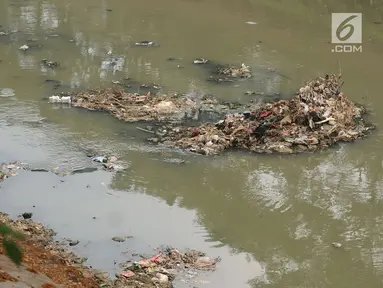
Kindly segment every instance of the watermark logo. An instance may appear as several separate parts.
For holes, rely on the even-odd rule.
[[[362,13],[332,13],[332,39],[331,43],[336,45],[332,48],[332,52],[362,52]]]

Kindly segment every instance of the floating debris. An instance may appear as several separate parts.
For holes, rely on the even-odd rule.
[[[247,21],[246,24],[252,25],[256,25],[258,23],[251,21]]]
[[[148,41],[144,40],[145,41],[136,42],[135,45],[138,46],[153,47],[157,47],[160,45],[152,41]]]
[[[196,64],[205,64],[209,62],[209,60],[202,58],[198,58],[194,60],[193,63]]]
[[[72,98],[72,106],[97,111],[105,111],[111,114],[118,119],[128,122],[148,121],[167,122],[181,122],[185,120],[199,121],[205,119],[211,121],[215,121],[220,118],[234,107],[233,103],[219,101],[213,97],[206,95],[196,95],[172,93],[173,94],[163,94],[160,86],[154,83],[150,84],[139,84],[129,79],[123,79],[129,82],[129,88],[124,88],[126,81],[118,87],[96,90],[90,90],[71,94]],[[145,94],[135,93],[129,91],[136,90],[145,90]]]
[[[11,97],[15,96],[15,92],[14,89],[8,88],[0,88],[0,97]]]
[[[98,168],[94,167],[85,167],[87,168],[82,168],[74,170],[70,173],[73,175],[76,174],[91,173],[92,173],[98,170]]]
[[[374,126],[366,122],[363,117],[367,109],[350,101],[340,90],[341,86],[340,77],[326,75],[324,78],[320,77],[308,83],[299,90],[299,94],[291,100],[281,100],[274,103],[261,104],[248,111],[242,113],[230,114],[215,124],[204,124],[199,127],[178,127],[179,133],[173,133],[171,129],[165,136],[161,137],[160,142],[172,147],[179,148],[205,155],[217,154],[225,150],[234,148],[247,150],[259,153],[279,153],[288,154],[307,151],[311,152],[329,147],[339,142],[349,142],[365,137]]]
[[[32,172],[49,172],[49,170],[42,168],[33,168],[29,170]]]
[[[79,244],[81,242],[78,240],[69,240],[69,246],[75,246]]]
[[[17,161],[14,162],[1,164],[0,169],[0,182],[10,177],[16,176],[17,175],[17,171],[23,170],[27,170],[29,169],[28,164]]]
[[[133,238],[132,236],[126,236],[122,237],[114,236],[116,237],[112,237],[111,239],[116,242],[124,242],[128,239]]]
[[[243,63],[242,63],[241,67],[236,67],[232,66],[228,67],[217,67],[216,74],[223,75],[233,78],[249,78],[252,76],[249,68],[251,67],[247,66]]]
[[[20,215],[24,218],[22,219],[31,219],[33,215],[33,213],[29,212],[25,212]]]
[[[108,171],[117,171],[124,170],[126,167],[120,163],[118,157],[114,156],[100,156],[94,157],[94,155],[88,155],[91,159],[92,161],[96,162],[101,163],[103,168],[104,168]],[[86,168],[77,172],[77,173],[81,173],[92,172],[90,169],[92,168]],[[83,171],[86,170],[88,171]]]
[[[343,244],[338,242],[335,242],[331,243],[333,247],[337,248],[341,248],[343,245]]]
[[[71,104],[72,102],[72,97],[70,96],[60,96],[62,97],[55,95],[57,96],[53,95],[55,96],[50,96],[49,98],[49,102],[52,103],[64,103]]]
[[[205,64],[200,66],[205,68],[210,75],[207,79],[207,81],[219,83],[229,83],[243,79],[248,79],[252,77],[251,71],[249,66],[245,65],[243,62],[241,66],[229,65],[225,65],[217,63],[212,62],[212,61],[201,58],[194,60],[194,64]]]
[[[145,95],[127,93],[122,90],[112,89],[103,89],[101,90],[81,92],[71,95],[76,100],[71,104],[75,107],[85,108],[89,110],[102,110],[110,113],[119,119],[127,122],[148,121],[178,121],[188,116],[195,115],[199,108],[199,103],[186,97],[180,97],[176,94],[172,95],[158,95],[152,96],[150,91]]]
[[[184,273],[187,274],[189,279],[191,273],[194,278],[197,274],[196,270],[205,271],[214,271],[216,267],[217,262],[219,262],[220,258],[213,259],[200,252],[193,250],[183,253],[176,249],[168,247],[170,248],[163,249],[156,255],[150,258],[134,262],[128,262],[124,268],[125,271],[121,274],[114,284],[120,284],[127,285],[123,287],[164,287],[168,288],[173,287],[172,283],[177,275]]]
[[[24,51],[28,50],[29,48],[29,46],[27,45],[22,45],[19,49],[19,50]]]
[[[72,95],[74,100],[72,105],[90,110],[105,110],[117,118],[129,122],[146,121],[171,122],[170,126],[160,128],[155,132],[156,136],[148,140],[154,143],[161,143],[169,147],[179,148],[205,155],[216,154],[228,149],[242,149],[260,153],[285,153],[311,152],[330,147],[339,142],[348,142],[365,137],[374,126],[366,122],[363,117],[367,112],[365,108],[350,101],[340,90],[342,85],[340,77],[326,75],[309,82],[290,100],[281,100],[270,103],[263,103],[244,105],[227,102],[221,102],[213,97],[203,97],[193,100],[188,97],[176,95],[163,95],[159,94],[152,96],[150,92],[145,95],[126,93],[121,90],[109,89],[82,92]],[[209,114],[208,119],[213,119],[211,115],[226,115],[217,123],[205,123],[198,127],[175,125],[187,119],[200,119]],[[220,70],[222,74],[244,75],[238,77],[247,77],[248,69],[247,65],[241,65],[242,72],[235,72],[231,69],[227,70]]]
[[[108,159],[108,157],[104,157],[102,156],[100,157],[96,157],[92,158],[92,161],[102,163],[107,163]]]
[[[51,61],[46,59],[42,59],[41,62],[44,66],[51,68],[55,68],[59,66],[61,65],[59,63],[55,61]]]

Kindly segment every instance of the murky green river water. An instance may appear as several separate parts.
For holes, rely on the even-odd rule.
[[[235,153],[209,158],[161,150],[144,143],[145,134],[106,115],[48,104],[43,98],[64,90],[111,86],[111,82],[129,77],[141,82],[156,82],[167,90],[194,93],[211,93],[222,99],[235,100],[248,100],[243,92],[249,89],[285,95],[297,90],[303,82],[321,73],[342,71],[345,81],[344,92],[352,99],[373,109],[372,121],[380,127],[383,123],[383,116],[379,113],[382,104],[383,30],[383,1],[290,1],[284,0],[192,1],[188,0],[138,1],[94,0],[72,1],[0,0],[0,29],[12,31],[9,36],[0,36],[0,88],[14,88],[15,97],[0,97],[0,161],[21,160],[36,166],[73,168],[90,165],[84,151],[89,148],[104,152],[117,152],[129,166],[124,172],[113,174],[101,171],[64,177],[64,183],[54,174],[25,172],[0,184],[0,209],[13,215],[32,210],[36,218],[59,232],[59,236],[75,238],[82,242],[74,250],[89,257],[89,264],[113,273],[119,271],[113,260],[120,262],[128,259],[129,255],[120,253],[145,252],[161,244],[198,249],[223,259],[216,272],[178,283],[177,287],[333,287],[383,287],[383,138],[379,130],[369,139],[310,156],[260,156]],[[363,12],[363,53],[331,53],[331,12]],[[255,77],[247,83],[236,86],[219,86],[206,82],[204,70],[191,63],[195,57],[204,57],[218,62],[251,65]],[[60,62],[61,66],[57,70],[46,69],[39,64],[43,58]],[[160,47],[133,47],[132,42],[150,40],[160,43]],[[132,239],[119,245],[109,239],[117,235],[133,235]],[[183,165],[168,163],[162,160],[174,157],[188,161]],[[47,79],[61,80],[64,85],[55,91]],[[42,46],[24,52],[17,49],[24,44]],[[331,242],[339,242],[344,245],[339,249],[332,247]],[[182,58],[175,61],[167,61],[168,56]]]

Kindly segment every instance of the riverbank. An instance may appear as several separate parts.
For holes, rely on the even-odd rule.
[[[85,259],[76,255],[68,250],[63,243],[54,240],[55,233],[52,229],[47,229],[40,223],[35,222],[30,219],[10,219],[7,214],[0,212],[0,224],[4,224],[13,229],[26,235],[24,240],[17,240],[23,252],[23,264],[17,267],[5,255],[4,247],[0,247],[0,281],[10,286],[15,283],[29,287],[71,287],[75,288],[86,287],[108,287],[112,288],[129,287],[173,287],[172,282],[182,270],[196,274],[194,270],[215,271],[215,266],[219,259],[211,259],[200,252],[191,250],[183,253],[174,248],[168,247],[164,248],[154,256],[138,261],[130,261],[124,264],[124,272],[117,276],[113,281],[109,274],[84,266]]]
[[[2,246],[0,248],[0,283],[10,285],[5,287],[13,287],[11,284],[17,283],[18,287],[71,287],[75,288],[86,287],[100,287],[100,285],[111,287],[115,287],[111,281],[106,278],[98,271],[86,267],[82,265],[83,259],[69,252],[54,241],[53,237],[55,234],[52,230],[46,229],[42,224],[34,222],[30,219],[21,219],[13,220],[9,218],[7,214],[0,212],[0,222],[18,231],[22,232],[25,236],[25,240],[18,240],[24,254],[22,265],[18,267],[5,257],[5,252]]]

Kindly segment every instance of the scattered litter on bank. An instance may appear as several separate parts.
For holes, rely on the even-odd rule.
[[[199,271],[215,271],[217,262],[219,262],[220,258],[213,259],[200,252],[192,250],[183,253],[174,248],[169,247],[160,250],[160,252],[153,257],[123,264],[124,272],[120,274],[117,281],[130,287],[173,287],[172,283],[175,279],[177,277],[182,279],[185,278],[189,280],[197,275]]]

